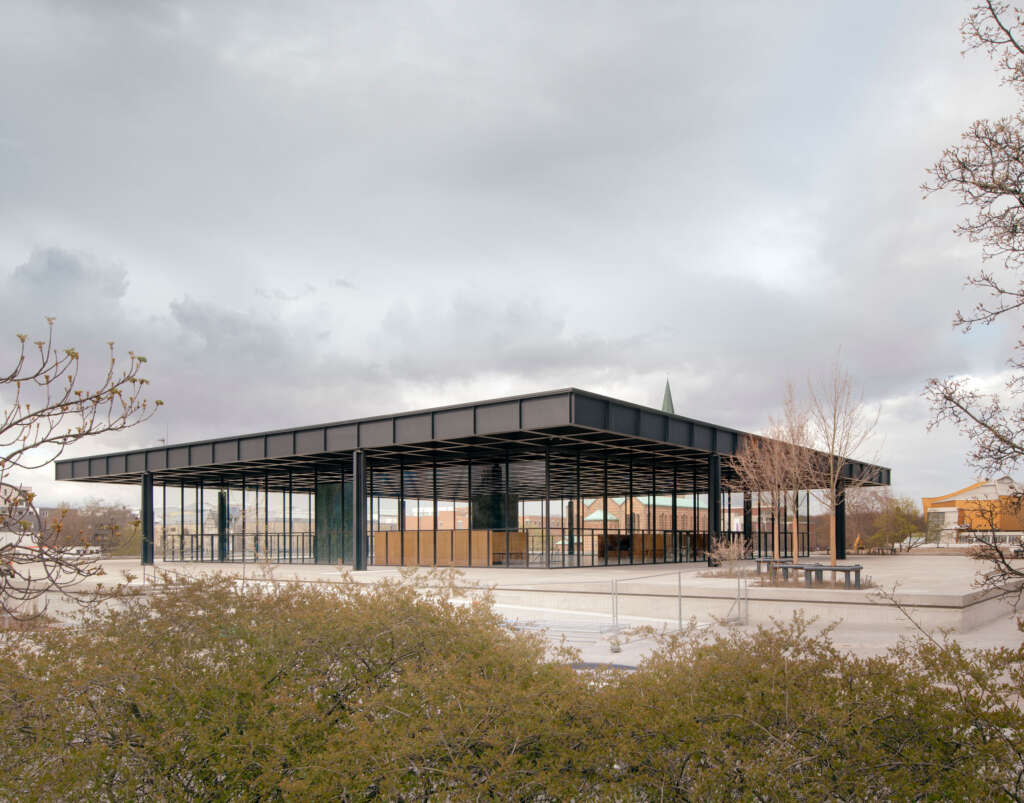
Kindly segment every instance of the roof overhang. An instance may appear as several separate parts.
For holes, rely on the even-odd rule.
[[[376,472],[425,466],[449,467],[463,464],[529,460],[551,454],[559,465],[578,460],[591,472],[607,463],[614,480],[627,464],[648,466],[653,475],[670,471],[685,478],[679,485],[680,491],[706,487],[707,456],[717,454],[725,458],[736,454],[748,433],[572,388],[389,415],[176,444],[58,461],[55,470],[57,480],[139,484],[144,473],[152,473],[156,485],[213,485],[239,487],[257,484],[275,488],[307,488],[318,476],[350,473],[353,452],[361,449]],[[847,464],[848,477],[862,477],[867,485],[890,485],[890,469],[853,461]],[[723,482],[737,480],[727,460],[722,460]],[[585,495],[597,493],[589,482]]]

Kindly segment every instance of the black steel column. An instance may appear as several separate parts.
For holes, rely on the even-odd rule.
[[[374,477],[372,468],[367,468],[364,461],[364,474],[366,478],[368,512],[369,516],[368,533],[364,547],[364,565],[369,565],[371,551],[375,551],[377,533],[380,523],[380,498],[376,502],[377,524],[377,529],[374,525]],[[385,548],[383,554],[383,564],[387,565],[388,561],[387,546],[387,536],[385,536]]]
[[[353,522],[354,552],[354,570],[363,571],[367,569],[368,551],[366,481],[366,465],[365,454],[361,449],[353,452],[353,467],[352,500]]]
[[[630,564],[634,563],[634,520],[633,457],[631,453],[628,465],[628,491],[629,495],[628,500],[628,522],[629,548]],[[618,556],[620,564],[621,562],[621,538]]]
[[[201,480],[197,492],[196,508],[197,512],[197,520],[199,523],[199,540],[200,560],[205,560],[205,506],[204,487]]]
[[[656,463],[652,459],[651,474],[652,487],[651,494],[651,507],[648,518],[648,524],[652,541],[652,563],[656,563],[656,524],[657,488]],[[641,548],[641,563],[644,563],[646,555],[645,544],[642,539]]]
[[[603,527],[604,557],[604,565],[608,565],[609,562],[608,533],[608,463],[607,453],[605,451],[603,465],[603,496],[602,505]]]
[[[846,548],[846,512],[845,491],[841,489],[837,492],[835,512],[836,548],[836,555],[837,559],[846,559],[847,555]],[[808,520],[808,532],[809,530],[809,518]]]
[[[504,489],[503,512],[502,522],[505,533],[505,565],[510,567],[510,555],[511,545],[509,528],[510,518],[510,476],[509,451],[506,447],[505,453],[504,470]],[[518,515],[517,517],[517,530],[518,528]]]
[[[749,491],[743,490],[743,528],[744,550],[746,550],[747,544],[750,543],[753,552],[753,511],[751,495]]]
[[[332,533],[329,562],[336,563],[340,562],[344,564],[346,558],[345,541],[346,504],[345,483],[345,474],[343,465],[339,465],[338,470],[340,485],[340,517],[339,529],[340,531],[336,537]],[[333,552],[336,545],[337,547],[337,553]]]
[[[581,495],[580,470],[580,451],[577,449],[576,460],[576,497],[575,501],[576,509],[576,533],[574,537],[570,542],[570,554],[572,550],[573,541],[577,541],[576,552],[576,565],[581,566],[581,554],[583,546],[584,516],[584,508]]]
[[[579,526],[578,520],[580,512],[579,505],[579,453],[577,450],[575,465],[575,470],[576,490],[575,497],[569,507],[568,555],[572,556],[576,554],[575,543]]]
[[[242,561],[246,563],[246,533],[247,529],[246,494],[246,482],[243,477],[241,492],[241,519],[242,541]]]
[[[781,510],[779,514],[781,519],[779,527],[780,533],[780,538],[787,545],[786,549],[792,554],[792,537],[791,533],[788,529],[788,492],[782,494],[782,503]],[[798,560],[798,555],[791,555],[796,563]]]
[[[758,557],[765,557],[765,551],[764,534],[762,520],[762,496],[761,492],[757,492],[757,519],[758,541]]]
[[[697,472],[695,468],[692,473],[692,505],[693,527],[693,537],[691,541],[691,561],[697,561],[697,549],[699,522],[698,489]]]
[[[167,494],[166,482],[162,486],[162,557],[165,562],[167,559],[167,508],[166,504]]]
[[[184,561],[185,541],[185,519],[184,515],[185,507],[184,483],[180,487],[180,493],[179,540],[180,551],[179,552],[179,559]]]
[[[794,492],[794,497],[793,501],[794,505],[794,511],[793,524],[795,535],[794,537],[795,541],[796,554],[799,558],[800,550],[800,507],[799,490]]]
[[[806,541],[807,545],[807,553],[810,554],[810,537],[811,531],[810,508],[810,499],[811,495],[808,490],[805,494],[805,512],[807,539]]]
[[[550,569],[551,547],[550,520],[550,443],[545,443],[545,493],[544,516],[544,534],[545,556],[545,566]]]
[[[400,456],[399,472],[400,471],[398,510],[398,522],[400,542],[400,565],[406,566],[405,549],[405,518],[404,457]]]
[[[141,564],[146,565],[154,565],[154,516],[153,493],[153,475],[149,472],[142,473],[140,514],[141,522]]]
[[[467,461],[467,566],[472,566],[472,547],[473,525],[472,478],[472,458],[468,456]]]
[[[673,466],[673,484],[671,501],[672,511],[672,533],[673,555],[673,562],[679,562],[680,558],[677,503],[678,501],[678,466],[674,461]]]
[[[721,534],[721,460],[719,454],[710,454],[708,461],[708,540],[707,551],[713,550]]]
[[[725,520],[724,524],[726,532],[730,533],[730,542],[734,541],[733,534],[733,501],[732,496],[733,492],[730,485],[723,490],[723,499],[725,514],[724,516]]]
[[[436,458],[432,458],[432,507],[433,529],[433,565],[438,566],[437,555],[437,540],[438,518],[438,494]]]
[[[217,498],[217,559],[221,562],[226,562],[228,557],[228,544],[227,540],[228,518],[228,504],[227,495],[225,490],[219,490]]]
[[[731,544],[734,540],[732,526],[733,526],[732,513],[732,492],[730,487],[723,487],[722,496],[724,514],[723,528],[725,533],[729,534],[729,540]]]

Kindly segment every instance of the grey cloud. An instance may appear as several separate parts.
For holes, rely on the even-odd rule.
[[[8,364],[16,346],[13,336],[15,332],[25,333],[33,340],[47,336],[46,317],[54,317],[56,337],[63,346],[74,346],[82,352],[106,353],[106,343],[113,341],[124,351],[132,346],[123,340],[131,332],[124,324],[122,308],[129,285],[127,274],[123,268],[102,263],[88,254],[57,248],[38,248],[31,253],[26,261],[9,273],[0,270],[0,297],[5,299],[4,321],[8,331],[0,333],[0,360]],[[94,370],[105,369],[101,359]],[[93,372],[87,370],[85,377],[91,377]]]
[[[254,292],[256,295],[269,300],[285,302],[297,301],[307,296],[311,295],[316,291],[311,287],[306,285],[300,292],[290,293],[280,289],[276,289],[255,288]]]
[[[739,427],[758,427],[774,409],[785,381],[821,369],[840,348],[872,400],[913,397],[930,375],[1000,369],[1008,332],[994,330],[963,339],[948,326],[977,252],[948,233],[961,212],[947,199],[919,199],[924,168],[975,117],[1003,112],[1007,100],[983,58],[959,56],[960,1],[846,4],[516,3],[301,2],[284,7],[227,0],[137,3],[13,0],[0,27],[0,292],[17,300],[8,322],[21,328],[56,313],[60,332],[84,348],[114,339],[149,356],[154,392],[169,401],[163,416],[173,439],[359,414],[570,383],[658,404],[665,374],[670,375],[679,410]],[[912,406],[893,419],[896,477],[923,492],[926,478],[904,453],[923,438],[927,412]],[[962,471],[954,443],[946,440],[929,464]]]
[[[323,287],[307,282],[290,291],[279,288],[269,288],[257,287],[253,289],[254,294],[264,299],[274,302],[294,302],[318,295],[325,289],[346,289],[353,290],[357,289],[354,284],[342,278],[331,278]]]
[[[568,325],[566,304],[537,297],[520,299],[489,295],[482,297],[461,293],[451,301],[432,295],[415,306],[403,305],[391,308],[382,320],[379,344],[388,357],[388,366],[395,375],[421,380],[429,378],[442,382],[447,378],[462,379],[479,374],[508,374],[541,382],[566,382],[566,377],[596,375],[611,366],[628,363],[630,350],[642,353],[643,335],[625,336],[602,332],[603,327],[593,325],[574,333]]]
[[[45,307],[49,303],[57,313],[57,308],[66,303],[73,304],[83,293],[87,293],[96,300],[102,300],[106,303],[116,303],[124,296],[127,288],[127,275],[123,268],[100,265],[90,255],[66,251],[59,248],[42,248],[34,250],[25,263],[15,268],[9,280],[9,298],[16,298],[21,302],[20,306]]]

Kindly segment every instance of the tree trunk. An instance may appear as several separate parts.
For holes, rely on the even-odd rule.
[[[837,562],[837,542],[836,519],[836,513],[834,503],[830,509],[829,522],[829,529],[830,533],[829,538],[830,564],[834,566]]]
[[[799,499],[798,494],[795,494],[793,507],[794,515],[792,529],[792,547],[793,563],[799,562]]]

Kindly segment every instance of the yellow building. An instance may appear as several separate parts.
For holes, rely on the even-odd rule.
[[[959,490],[938,497],[922,498],[922,508],[930,529],[941,532],[942,541],[971,542],[973,532],[982,531],[990,533],[994,531],[1009,538],[1021,534],[1024,528],[1021,504],[1024,489],[1007,476],[994,480],[982,480]]]

